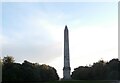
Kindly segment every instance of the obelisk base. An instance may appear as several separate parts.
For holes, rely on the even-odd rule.
[[[70,80],[71,79],[70,72],[71,68],[69,67],[64,67],[63,70],[64,75],[63,79],[66,80]]]

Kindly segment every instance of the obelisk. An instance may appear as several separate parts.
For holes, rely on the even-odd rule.
[[[68,80],[71,79],[70,73],[71,69],[70,67],[70,63],[69,50],[69,32],[67,26],[65,26],[64,33],[64,63],[63,74],[63,78],[64,80]]]

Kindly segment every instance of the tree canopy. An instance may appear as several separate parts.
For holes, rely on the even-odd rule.
[[[79,80],[120,80],[120,75],[119,77],[120,73],[120,61],[117,59],[113,59],[108,62],[104,62],[103,60],[101,60],[95,63],[91,66],[79,66],[77,69],[76,67],[72,73],[72,79]]]
[[[59,77],[55,68],[45,64],[39,65],[41,64],[36,63],[32,63],[26,60],[23,63],[19,64],[21,63],[16,63],[13,57],[11,56],[7,56],[2,59],[2,61],[0,61],[1,68],[0,68],[2,72],[2,80],[3,82],[10,81],[11,83],[11,81],[32,82],[30,81],[34,82],[38,82],[37,81],[41,82],[52,81],[59,80]],[[119,59],[113,59],[108,62],[104,62],[106,61],[101,60],[97,62],[93,63],[93,65],[89,66],[80,66],[77,68],[75,68],[71,75],[72,79],[77,80],[120,80],[120,63]]]
[[[23,64],[13,62],[15,61],[12,57],[8,56],[3,58],[3,61],[2,70],[3,68],[2,72],[3,70],[2,79],[3,82],[10,81],[25,81],[23,82],[27,81],[25,82],[36,81],[42,81],[42,82],[44,81],[59,80],[59,78],[57,72],[55,68],[48,65],[42,64],[44,65],[41,65],[37,63],[32,63],[26,60],[22,63]]]

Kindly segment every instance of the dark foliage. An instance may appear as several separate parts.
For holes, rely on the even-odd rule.
[[[26,60],[21,64],[19,63],[15,63],[15,61],[13,57],[9,56],[5,57],[4,56],[2,63],[2,81],[4,82],[9,81],[9,82],[13,81],[16,82],[14,81],[25,82],[41,82],[52,81],[59,80],[58,73],[57,75],[56,69],[48,65],[43,64],[41,65],[37,63],[32,63]],[[102,60],[99,61],[90,66],[80,66],[77,68],[75,68],[71,75],[72,79],[77,80],[120,80],[120,61],[117,59],[113,59],[108,62],[105,62]]]
[[[79,80],[120,80],[120,75],[119,77],[120,73],[120,61],[117,59],[113,59],[108,62],[104,62],[103,60],[101,60],[95,63],[91,66],[81,66],[77,68],[76,67],[72,73],[72,79]]]
[[[42,65],[40,65],[36,63],[31,63],[25,60],[22,64],[18,63],[15,63],[13,59],[14,58],[12,58],[8,56],[9,57],[5,57],[3,58],[2,71],[3,71],[2,76],[2,81],[4,82],[9,81],[9,82],[13,81],[16,82],[14,81],[29,82],[35,82],[40,81],[38,82],[42,81],[40,82],[46,81],[50,81],[59,80],[59,78],[55,68],[52,67],[44,64]]]

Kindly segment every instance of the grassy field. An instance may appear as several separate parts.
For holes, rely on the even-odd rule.
[[[108,81],[96,80],[86,80],[88,81],[84,80],[80,80],[82,81],[60,81],[48,82],[45,83],[117,83],[114,81]]]

